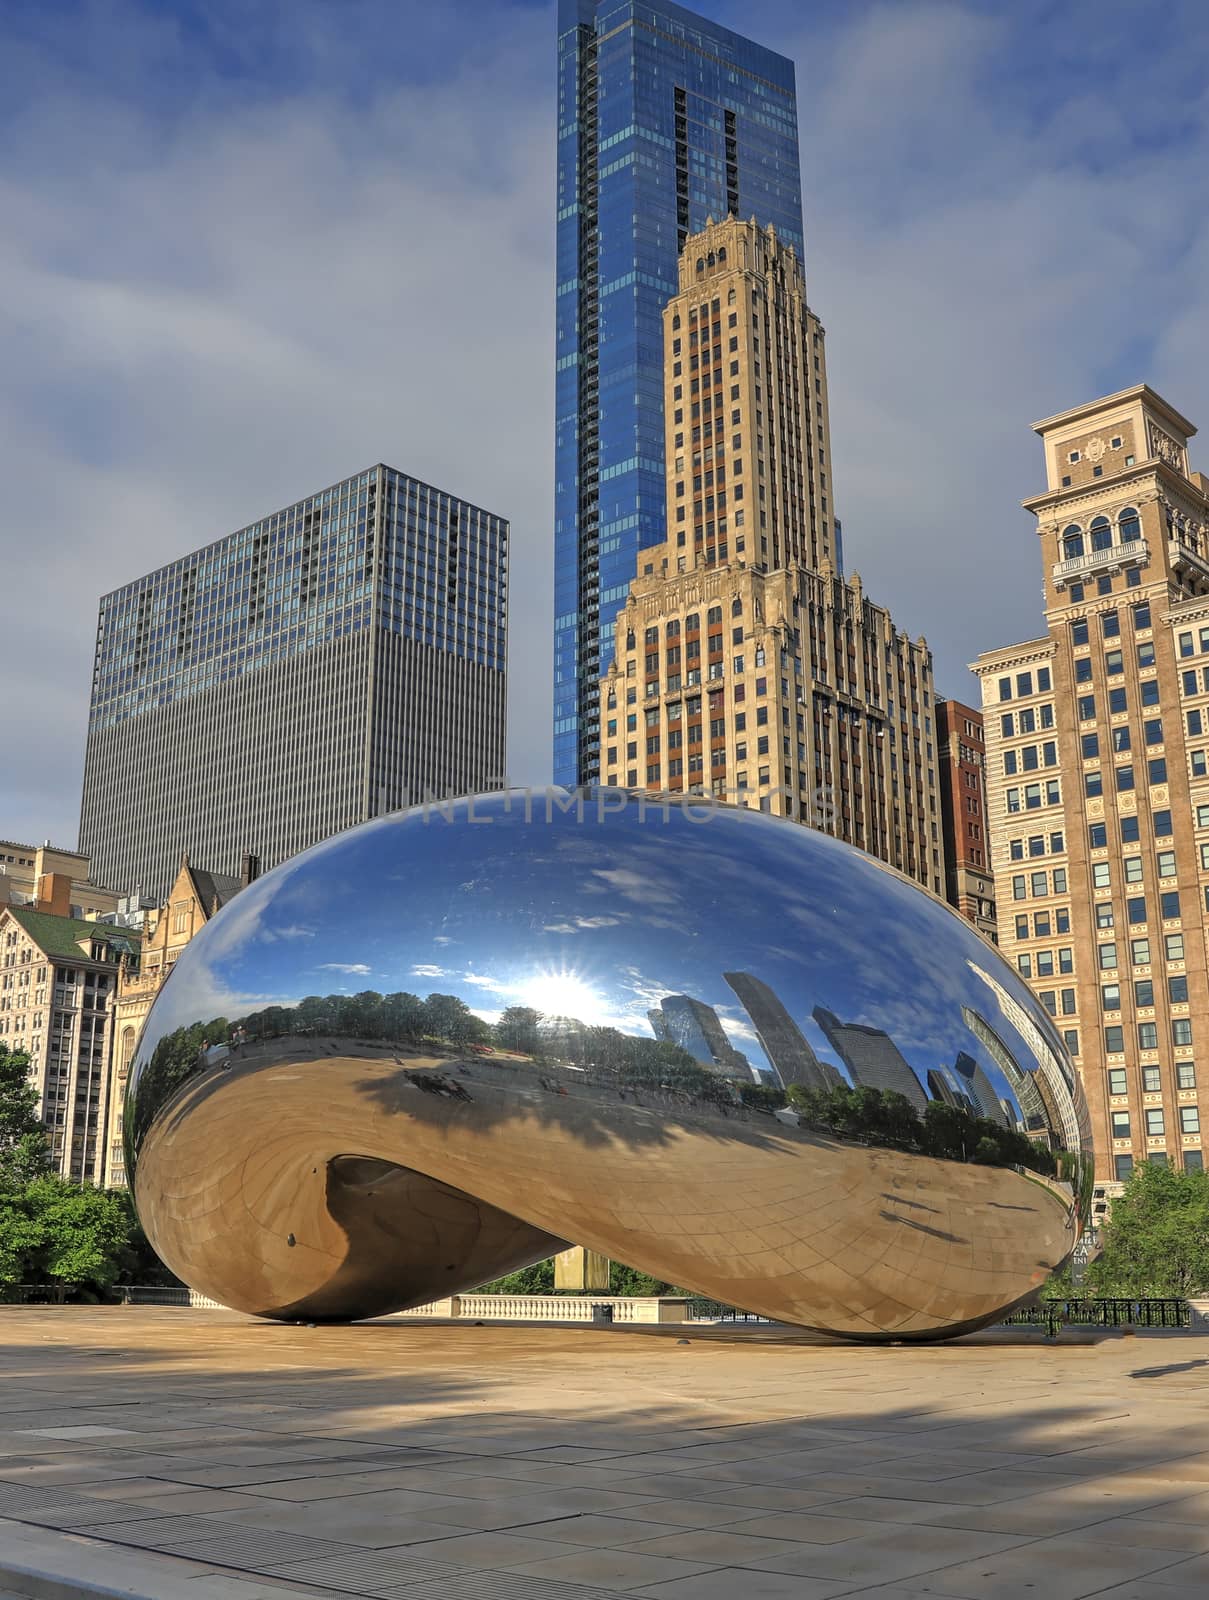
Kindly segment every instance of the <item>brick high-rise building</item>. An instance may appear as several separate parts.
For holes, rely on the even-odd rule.
[[[823,330],[807,304],[800,258],[769,229],[730,218],[688,238],[680,262],[680,290],[664,311],[667,539],[642,553],[627,603],[617,617],[615,658],[602,682],[601,780],[610,786],[709,793],[820,827],[892,863],[939,894],[943,889],[931,657],[924,640],[912,641],[835,565]]]
[[[937,699],[936,710],[944,851],[946,898],[992,942],[996,941],[996,908],[987,834],[983,728],[982,713],[956,700]]]
[[[1144,1159],[1202,1169],[1199,1081],[1209,1025],[1206,918],[1209,901],[1209,479],[1188,467],[1187,443],[1195,428],[1147,385],[1141,385],[1035,423],[1045,448],[1047,489],[1024,503],[1037,519],[1045,581],[1046,634],[1032,641],[984,653],[972,667],[981,680],[986,737],[988,802],[1000,945],[1055,1017],[1082,1077],[1092,1121],[1099,1181],[1108,1191]]]

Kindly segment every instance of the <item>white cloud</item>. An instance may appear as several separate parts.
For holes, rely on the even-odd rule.
[[[372,970],[370,966],[362,963],[342,963],[330,962],[321,964],[314,970],[327,971],[335,971],[347,975],[358,975],[365,976],[370,974]]]
[[[433,964],[415,964],[411,969],[411,975],[419,977],[432,978],[446,977],[451,975],[448,970]]]
[[[548,780],[552,516],[554,35],[551,8],[486,8],[466,27],[460,8],[208,3],[201,43],[172,10],[116,1],[67,24],[58,8],[24,8],[6,34],[0,176],[0,462],[8,534],[0,739],[6,752],[4,829],[13,836],[72,843],[98,594],[372,461],[386,460],[512,517],[510,775],[521,784]],[[828,331],[835,504],[844,522],[847,563],[910,633],[928,635],[943,690],[973,696],[963,664],[982,648],[1034,635],[1041,625],[1038,549],[1018,500],[1042,482],[1030,420],[1145,376],[1193,419],[1209,420],[1209,213],[1197,204],[1209,151],[1209,102],[1202,72],[1209,18],[1200,0],[1172,0],[1145,26],[1136,8],[1068,4],[1058,42],[1043,0],[1003,7],[918,0],[807,8],[771,0],[759,13],[719,0],[708,9],[797,58],[810,296]],[[418,83],[371,70],[381,50],[406,47],[426,68]],[[261,63],[284,58],[291,70],[270,78]],[[219,47],[239,73],[213,70]],[[641,884],[612,886],[640,901]]]

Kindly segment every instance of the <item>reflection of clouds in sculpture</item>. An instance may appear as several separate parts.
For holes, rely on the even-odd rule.
[[[1015,1132],[1019,1102],[1050,1051],[1050,1030],[1028,990],[965,921],[892,871],[827,836],[743,809],[715,808],[707,823],[689,821],[674,805],[665,820],[610,799],[608,821],[538,809],[529,818],[501,796],[475,801],[488,827],[399,814],[335,838],[247,888],[198,935],[155,1004],[131,1074],[136,1187],[145,1146],[168,1172],[190,1128],[199,1130],[195,1174],[230,1157],[231,1230],[250,1216],[242,1173],[260,1170],[261,1152],[239,1154],[240,1115],[267,1117],[265,1148],[316,1139],[315,1160],[257,1180],[289,1210],[299,1182],[320,1190],[307,1204],[320,1229],[331,1208],[333,1261],[365,1235],[387,1253],[423,1249],[405,1205],[385,1233],[372,1215],[371,1194],[345,1193],[326,1161],[355,1155],[414,1168],[407,1183],[445,1182],[482,1222],[467,1221],[470,1233],[495,1241],[484,1267],[564,1235],[756,1307],[776,1301],[799,1320],[876,1332],[884,1325],[924,1330],[980,1318],[1034,1286],[1034,1274],[1070,1248],[1069,1207],[1037,1211],[1059,1171],[1049,1147]],[[900,1102],[883,1102],[895,1128],[814,1121],[798,1128],[752,1112],[779,1076],[812,1117],[810,1091],[825,1098],[853,1078],[861,1087],[907,1090],[915,1108],[906,1123]],[[979,1194],[995,1193],[995,1212],[984,1212],[995,1263],[962,1312],[925,1253],[967,1260],[981,1233]],[[324,1255],[279,1254],[280,1233],[267,1208],[256,1261],[298,1287],[298,1304],[316,1305],[305,1279]],[[912,1268],[883,1290],[891,1301],[920,1290],[905,1324],[898,1311],[870,1310],[865,1280],[907,1248]],[[877,1167],[877,1203],[866,1216],[854,1200],[878,1140],[899,1153],[894,1167]],[[274,1095],[299,1083],[344,1119],[338,1124],[294,1101],[280,1116]],[[450,1256],[408,1266],[389,1293],[414,1298],[408,1273],[472,1272]],[[880,1097],[830,1095],[834,1115],[882,1115]],[[929,1186],[939,1220],[914,1229],[920,1218],[898,1201]],[[495,1152],[514,1151],[519,1178],[512,1188],[492,1188]],[[1003,1025],[972,1028],[969,1019],[996,985]],[[1003,1229],[1017,1213],[1042,1231],[1001,1252]],[[818,1232],[851,1212],[853,1230],[815,1252]],[[702,1188],[682,1228],[670,1225],[681,1195]],[[1077,1124],[1063,1086],[1051,1126]],[[193,1238],[194,1221],[184,1187],[180,1237]],[[574,1210],[577,1182],[586,1184],[596,1209]],[[754,1226],[751,1266],[733,1241]],[[239,1303],[260,1307],[270,1292],[255,1285]],[[977,1108],[999,1129],[961,1120]],[[817,1299],[803,1261],[819,1263]]]
[[[967,1050],[1005,1096],[1010,1089],[985,1046],[961,1021],[970,970],[967,925],[884,865],[827,837],[745,811],[718,810],[706,823],[678,827],[693,867],[689,880],[667,840],[676,820],[664,822],[654,807],[640,825],[629,809],[603,827],[568,816],[499,817],[481,800],[476,807],[494,821],[458,833],[464,868],[452,885],[437,869],[447,820],[384,820],[319,847],[357,857],[321,897],[309,875],[299,881],[290,862],[275,875],[274,922],[267,926],[255,884],[223,910],[197,944],[198,973],[208,974],[215,1013],[238,1017],[275,996],[283,1003],[301,998],[309,986],[292,951],[343,936],[357,955],[312,964],[392,990],[460,993],[480,1014],[526,1003],[641,1036],[649,1031],[648,1012],[670,994],[685,994],[713,1009],[728,1036],[763,1067],[752,1022],[735,1004],[716,963],[702,962],[701,927],[725,943],[728,963],[767,982],[821,1061],[838,1062],[811,1014],[822,1003],[843,1021],[884,1032],[921,1081]],[[405,874],[378,869],[380,829],[400,826],[430,830]],[[1033,1001],[1006,966],[1000,987],[1026,1014]],[[372,931],[402,895],[407,909],[389,940]],[[518,884],[542,914],[518,919]],[[255,952],[258,984],[247,984],[248,951]],[[433,956],[457,946],[457,964]],[[554,950],[538,957],[535,935]],[[498,870],[501,858],[510,871],[505,889]],[[809,849],[808,873],[795,863]],[[514,838],[525,844],[510,861]]]

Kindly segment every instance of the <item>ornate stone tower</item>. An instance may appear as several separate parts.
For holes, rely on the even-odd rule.
[[[982,655],[973,667],[983,684],[989,815],[1001,945],[1054,1015],[1083,1077],[1097,1143],[1097,1173],[1107,1196],[1139,1159],[1202,1166],[1196,1057],[1207,1004],[1205,920],[1209,879],[1209,480],[1188,468],[1187,445],[1194,426],[1145,384],[1035,423],[1045,449],[1047,489],[1023,503],[1036,516],[1044,574],[1047,632],[1037,640]]]

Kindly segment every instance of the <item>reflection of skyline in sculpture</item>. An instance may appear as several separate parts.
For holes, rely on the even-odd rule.
[[[716,1011],[705,1003],[686,994],[671,994],[663,997],[658,1008],[651,1008],[647,1014],[656,1038],[676,1044],[687,1051],[698,1063],[727,1077],[744,1082],[756,1081],[757,1076],[746,1057],[730,1043]]]
[[[901,1094],[920,1113],[927,1105],[927,1098],[919,1079],[886,1031],[862,1024],[841,1022],[835,1013],[821,1006],[815,1006],[812,1015],[843,1062],[856,1086],[864,1086]]]
[[[824,1090],[843,1085],[842,1076],[834,1066],[821,1062],[779,997],[767,983],[747,972],[724,972],[724,977],[748,1013],[769,1063],[784,1088],[796,1084],[811,1089]]]
[[[970,970],[994,993],[1003,1014],[1021,1036],[1037,1061],[1036,1079],[1039,1095],[1047,1079],[1055,1114],[1051,1122],[1051,1133],[1065,1149],[1078,1150],[1091,1145],[1090,1123],[1083,1097],[1072,1093],[1076,1085],[1073,1070],[1026,1010],[991,973],[972,960],[966,960]]]
[[[927,1088],[932,1097],[946,1104],[973,1114],[977,1110],[968,1094],[958,1086],[949,1069],[945,1068],[929,1069],[927,1076]]]
[[[1047,1112],[1046,1102],[1041,1090],[1041,1073],[1023,1071],[1006,1045],[986,1019],[972,1007],[962,1005],[963,1020],[983,1045],[1004,1075],[1019,1104],[1025,1131],[1031,1135],[1040,1133],[1060,1147],[1062,1140],[1060,1128]]]
[[[969,1085],[969,1093],[980,1115],[994,1121],[1005,1121],[1000,1100],[981,1065],[968,1052],[959,1051],[954,1064],[954,1072]],[[1006,1118],[1006,1126],[1015,1126],[1015,1115]]]

